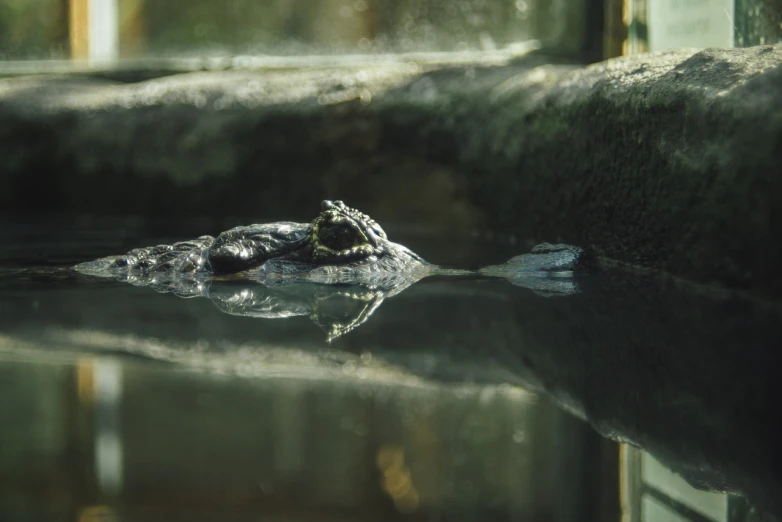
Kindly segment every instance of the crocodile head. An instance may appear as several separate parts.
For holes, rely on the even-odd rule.
[[[396,285],[394,278],[414,278],[423,276],[432,266],[406,247],[389,241],[383,229],[370,217],[338,201],[327,201],[322,202],[322,212],[310,223],[280,222],[242,226],[223,232],[218,237],[205,236],[172,244],[133,249],[125,255],[108,257],[76,265],[77,271],[96,276],[115,277],[141,284],[156,282],[183,283],[181,275],[215,275],[241,274],[248,278],[272,278],[289,275],[330,283],[346,283],[368,281],[376,285]]]
[[[385,272],[405,273],[429,266],[422,258],[402,245],[389,241],[387,235],[376,221],[358,210],[348,207],[343,201],[322,201],[322,212],[309,224],[284,222],[238,227],[220,234],[204,253],[204,266],[216,275],[250,271],[256,274],[285,274],[315,271],[325,276],[344,274],[348,272],[376,273]]]

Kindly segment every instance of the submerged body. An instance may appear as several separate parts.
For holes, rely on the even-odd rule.
[[[429,275],[457,275],[478,274],[512,279],[520,273],[560,273],[572,271],[584,262],[584,250],[566,245],[539,244],[531,253],[514,258],[502,265],[487,267],[476,272],[442,269],[428,262],[404,246],[390,241],[381,227],[370,217],[338,201],[322,202],[322,212],[310,223],[281,222],[236,227],[217,236],[202,236],[196,239],[172,244],[135,249],[124,255],[108,257],[77,265],[76,270],[90,275],[126,278],[135,282],[155,284],[164,281],[192,281],[223,276],[264,281],[278,279],[311,281],[325,283],[345,283],[387,287],[410,283]]]

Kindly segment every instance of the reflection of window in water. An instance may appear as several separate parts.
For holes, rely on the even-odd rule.
[[[443,385],[395,370],[338,368],[331,378],[312,377],[312,371],[299,363],[300,377],[277,378],[266,357],[267,378],[240,377],[224,368],[217,372],[172,363],[164,364],[85,356],[53,364],[51,348],[29,350],[29,361],[9,363],[0,356],[0,387],[25,407],[0,402],[0,413],[14,420],[0,431],[0,447],[14,449],[12,456],[0,452],[0,481],[24,475],[30,482],[58,488],[80,522],[135,519],[133,509],[220,513],[238,509],[258,515],[288,513],[370,517],[408,513],[425,516],[449,513],[479,520],[500,513],[524,516],[565,514],[582,512],[592,473],[595,460],[588,452],[590,437],[596,437],[588,427],[535,395],[513,386]],[[55,500],[25,489],[25,481],[14,494],[25,513],[52,507]],[[27,454],[26,467],[18,467],[7,458]],[[235,365],[252,364],[252,354],[242,352]],[[57,439],[42,453],[41,436]],[[117,444],[105,444],[106,436],[115,437]],[[0,514],[4,507],[4,492],[0,490]],[[23,431],[15,439],[15,425]],[[38,380],[31,376],[45,369]]]
[[[716,492],[703,491],[693,487],[683,478],[669,469],[647,452],[628,445],[622,445],[621,450],[620,468],[621,495],[623,522],[746,522],[753,519],[747,517],[751,508],[742,497]]]
[[[94,444],[93,456],[97,486],[102,493],[108,497],[116,496],[122,490],[123,468],[123,452],[119,419],[123,389],[123,371],[120,363],[112,359],[85,359],[77,365],[77,387],[79,399],[83,407],[92,413]]]
[[[93,505],[81,509],[78,514],[77,522],[114,522],[118,520],[117,515],[112,507],[105,505]]]

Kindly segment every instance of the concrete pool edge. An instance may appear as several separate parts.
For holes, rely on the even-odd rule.
[[[771,240],[782,230],[782,178],[778,175],[782,154],[782,45],[741,49],[669,52],[613,60],[583,68],[548,64],[544,57],[532,56],[501,66],[387,64],[368,68],[268,71],[237,70],[187,73],[126,83],[74,74],[0,79],[0,156],[0,206],[9,215],[52,212],[167,214],[204,213],[298,219],[325,197],[342,198],[379,219],[413,222],[454,231],[482,228],[535,240],[563,241],[592,248],[599,256],[702,283],[713,283],[772,300],[782,296],[782,280],[776,272],[782,246]]]

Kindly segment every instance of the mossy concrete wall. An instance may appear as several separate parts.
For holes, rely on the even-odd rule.
[[[0,80],[0,209],[8,218],[27,213],[181,215],[233,215],[249,219],[310,219],[322,198],[343,199],[383,222],[411,223],[456,235],[486,230],[523,240],[568,242],[591,248],[605,259],[663,270],[698,282],[715,283],[774,299],[782,297],[782,280],[777,271],[782,254],[782,168],[782,45],[744,49],[670,52],[614,60],[584,68],[546,64],[543,57],[529,57],[504,66],[435,67],[401,63],[367,68],[191,72],[132,82],[76,75],[18,77]]]

